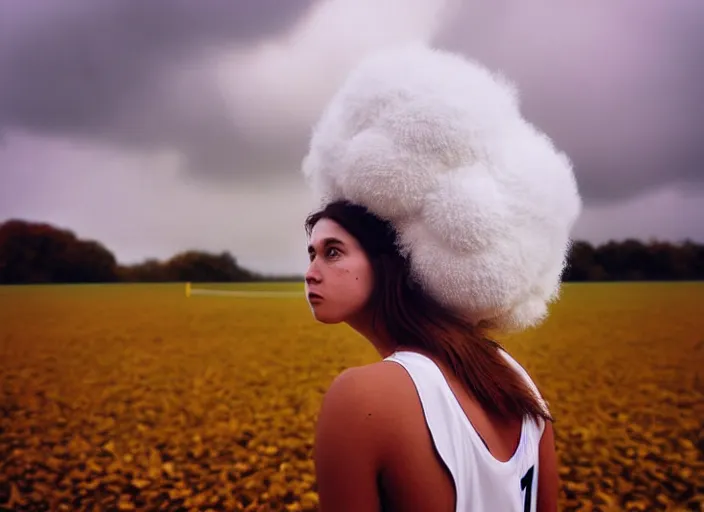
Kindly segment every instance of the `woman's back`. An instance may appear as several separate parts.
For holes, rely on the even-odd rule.
[[[326,394],[316,428],[315,463],[322,509],[340,511],[407,511],[468,512],[495,511],[510,512],[557,511],[558,481],[553,433],[550,422],[536,424],[527,418],[519,424],[493,421],[447,372],[433,361],[417,352],[398,351],[379,362],[346,370],[335,379]],[[530,377],[508,356],[511,365],[526,379]]]
[[[459,511],[536,511],[539,462],[539,446],[544,427],[543,421],[536,424],[527,418],[523,421],[501,422],[491,418],[448,371],[432,359],[417,352],[402,351],[385,358],[385,364],[396,364],[394,380],[405,383],[397,387],[397,412],[402,411],[403,419],[399,418],[398,434],[390,447],[389,465],[380,479],[380,493],[386,501],[384,509],[397,510],[418,510]],[[509,362],[516,364],[505,352]]]

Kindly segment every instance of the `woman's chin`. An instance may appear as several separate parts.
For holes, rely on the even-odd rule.
[[[342,320],[336,317],[316,316],[314,315],[315,319],[320,323],[330,325],[337,324],[342,322]]]
[[[321,323],[326,324],[335,324],[343,322],[345,320],[340,315],[336,315],[326,311],[322,308],[316,308],[312,308],[312,313],[315,320]]]

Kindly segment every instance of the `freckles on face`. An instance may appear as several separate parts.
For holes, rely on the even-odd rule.
[[[330,266],[330,271],[334,274],[334,278],[344,283],[348,286],[358,286],[360,281],[365,282],[370,279],[369,264],[366,255],[361,248],[357,247],[355,241],[354,245],[348,242],[343,249],[344,253],[339,258],[339,259]]]

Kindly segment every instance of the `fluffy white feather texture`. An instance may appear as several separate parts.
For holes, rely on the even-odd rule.
[[[342,198],[365,206],[378,216],[391,221],[398,232],[399,250],[409,258],[414,279],[442,304],[492,328],[507,331],[519,330],[539,324],[546,316],[548,304],[558,298],[561,275],[570,246],[570,232],[583,207],[569,158],[555,148],[551,140],[521,116],[516,87],[503,77],[462,56],[413,43],[374,54],[353,70],[325,109],[313,131],[309,152],[301,168],[322,205]]]

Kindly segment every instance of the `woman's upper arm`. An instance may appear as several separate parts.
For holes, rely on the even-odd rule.
[[[345,371],[335,379],[325,395],[316,426],[314,457],[318,492],[321,512],[372,511],[381,510],[377,484],[377,478],[380,468],[378,448],[380,433],[380,415],[375,413],[375,389],[365,368],[354,368]]]
[[[559,479],[553,426],[551,421],[546,421],[545,428],[539,446],[539,468],[537,502],[537,512],[556,512],[558,508]]]

